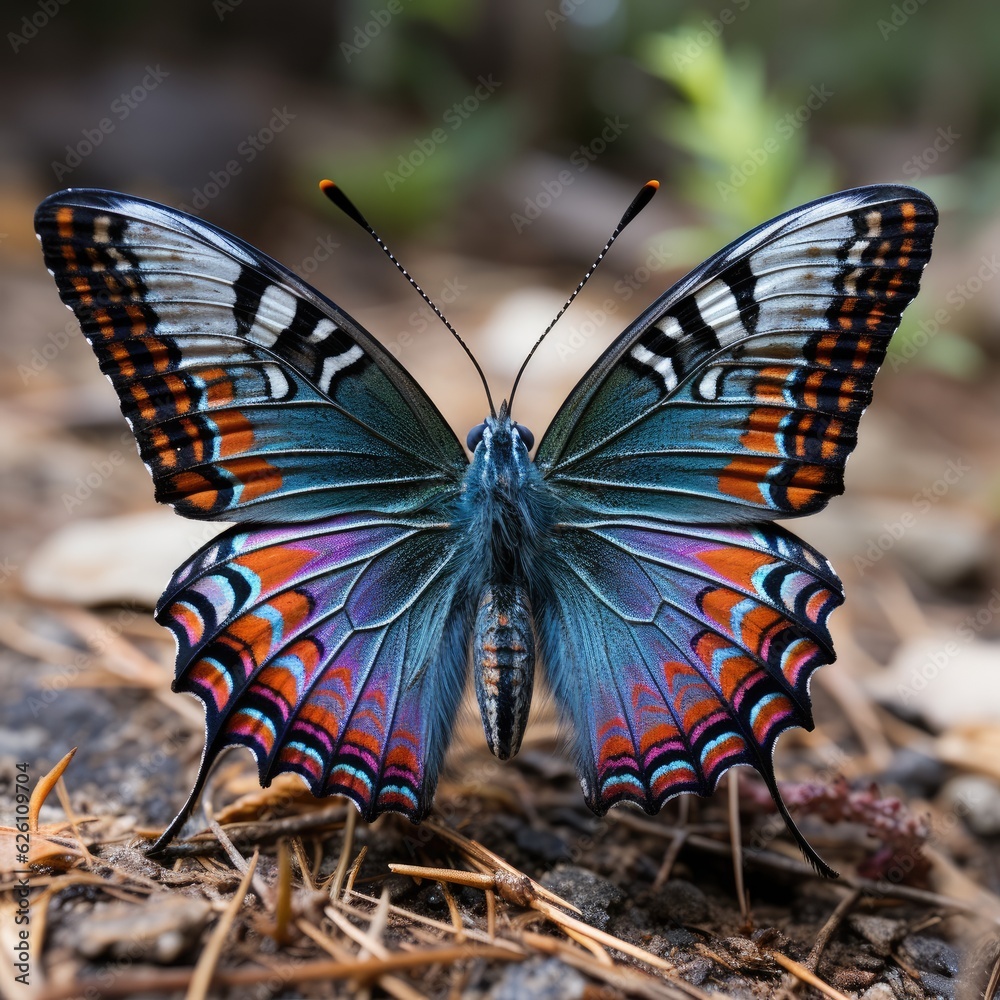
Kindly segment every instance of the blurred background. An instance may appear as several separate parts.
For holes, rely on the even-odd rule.
[[[55,697],[62,687],[166,685],[171,653],[145,615],[176,563],[208,536],[205,527],[158,510],[111,391],[43,267],[30,222],[37,201],[66,186],[105,186],[182,207],[251,241],[320,288],[382,340],[427,389],[461,437],[485,412],[485,399],[467,358],[369,239],[320,197],[316,181],[328,175],[340,183],[472,346],[502,398],[529,347],[590,263],[640,184],[656,176],[662,189],[538,353],[519,392],[519,418],[539,435],[571,387],[618,332],[686,270],[754,225],[807,200],[853,185],[893,181],[916,185],[934,197],[943,213],[932,260],[881,375],[847,474],[847,493],[822,514],[791,526],[830,557],[845,582],[848,603],[833,617],[840,660],[817,676],[818,734],[786,736],[777,759],[804,745],[853,780],[871,776],[937,814],[962,820],[941,828],[955,856],[971,858],[968,835],[995,845],[1000,829],[1000,460],[1000,6],[915,0],[841,0],[837,4],[749,0],[550,0],[546,3],[442,0],[287,1],[179,0],[167,5],[41,0],[4,6],[0,70],[0,415],[0,555],[7,598],[0,635],[10,652],[10,691],[0,712],[17,736],[5,752],[53,760],[85,735],[110,758],[121,754],[121,704]],[[974,878],[996,887],[996,852],[973,857]],[[148,822],[167,819],[175,802],[134,804]],[[123,635],[148,652],[149,664],[120,648]],[[174,766],[186,775],[193,748]]]

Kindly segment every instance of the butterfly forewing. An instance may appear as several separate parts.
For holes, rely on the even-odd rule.
[[[929,256],[936,211],[927,197],[911,189],[878,186],[842,193],[798,209],[752,232],[707,262],[659,299],[619,338],[573,391],[541,442],[536,460],[547,478],[572,504],[596,514],[625,513],[690,523],[751,521],[812,513],[843,490],[843,465],[855,444],[858,420],[871,398],[872,383],[903,310],[917,292],[920,273]]]
[[[276,262],[222,231],[164,207],[113,193],[83,190],[60,193],[41,203],[35,225],[63,300],[74,311],[115,389],[154,479],[157,498],[189,517],[258,522],[302,520],[353,510],[411,511],[455,494],[467,461],[461,446],[431,402],[401,366],[351,318]]]

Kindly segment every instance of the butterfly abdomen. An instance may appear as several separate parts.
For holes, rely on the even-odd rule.
[[[487,741],[491,751],[500,759],[507,760],[518,752],[526,724],[532,695],[535,657],[534,631],[527,592],[519,585],[499,584],[488,587],[483,594],[476,613],[473,646],[473,663],[476,691]]]

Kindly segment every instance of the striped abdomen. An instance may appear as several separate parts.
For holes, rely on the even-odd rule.
[[[477,696],[488,745],[493,754],[504,761],[514,756],[519,749],[526,724],[532,695],[535,655],[534,635],[528,596],[522,586],[503,584],[487,588],[477,610],[473,646],[474,672]]]

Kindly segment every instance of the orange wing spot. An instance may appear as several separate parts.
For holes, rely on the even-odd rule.
[[[90,306],[93,302],[92,291],[89,281],[84,277],[74,277],[71,279],[74,289],[78,295],[82,304]]]
[[[810,434],[815,418],[811,412],[801,416],[794,439],[794,453],[800,457],[805,457],[808,443],[811,439]]]
[[[157,458],[162,468],[167,469],[172,469],[176,468],[177,460],[177,453],[172,445],[168,436],[161,428],[157,427],[152,430],[151,436],[153,447],[157,454]]]
[[[235,560],[236,564],[253,572],[259,578],[261,591],[266,594],[284,586],[296,577],[302,568],[306,566],[317,556],[316,552],[300,544],[295,546],[274,546],[243,554]]]
[[[198,508],[207,512],[212,510],[218,502],[219,492],[206,477],[195,471],[185,471],[174,476],[171,481],[173,489],[176,493],[180,494],[180,498]]]
[[[73,235],[73,209],[68,206],[60,206],[56,212],[56,216],[57,230],[60,237],[65,240],[71,239]]]
[[[828,367],[832,365],[833,353],[839,345],[840,339],[837,333],[827,333],[822,336],[817,343],[816,352],[816,360],[818,364]],[[850,329],[850,321],[848,321],[847,328]]]
[[[904,232],[912,232],[915,228],[915,221],[917,213],[915,205],[909,202],[905,202],[900,205],[900,211],[903,218],[903,222],[902,227]]]
[[[709,633],[704,633],[695,645],[694,650],[700,661],[710,672],[714,673],[713,658],[718,651],[729,649],[731,645],[721,636]],[[683,670],[679,671],[690,675],[691,669],[685,666]],[[664,666],[671,667],[678,667],[682,665],[672,663]]]
[[[258,665],[264,662],[273,645],[273,630],[270,621],[254,614],[245,614],[233,621],[223,634],[236,648],[248,651],[254,665]]]
[[[206,398],[210,407],[227,404],[233,401],[235,397],[232,381],[224,369],[219,368],[206,369],[202,374],[201,378],[206,387]]]
[[[152,421],[156,415],[156,409],[150,398],[147,390],[142,383],[133,383],[129,388],[130,393],[138,408],[142,418],[147,421]]]
[[[852,360],[852,367],[859,369],[866,365],[872,345],[871,339],[867,337],[861,337],[858,341],[854,358]]]
[[[760,484],[775,465],[770,459],[755,457],[741,457],[732,459],[723,470],[718,479],[718,488],[722,492],[754,504],[762,504],[765,500],[760,488]]]
[[[416,736],[410,737],[414,746],[410,746],[400,738],[400,734],[396,733],[391,748],[386,758],[387,769],[391,766],[398,767],[415,776],[420,776],[420,759],[416,750],[418,743]]]
[[[344,741],[345,745],[366,751],[377,759],[380,755],[383,744],[382,731],[373,731],[369,732],[361,728],[352,728],[345,734]],[[373,717],[372,712],[366,712],[362,715]]]
[[[751,649],[757,649],[761,643],[761,638],[776,626],[782,622],[782,616],[776,611],[766,606],[758,606],[746,612],[740,621],[741,637],[743,643]]]
[[[108,346],[108,352],[110,356],[117,364],[120,374],[127,378],[131,378],[135,376],[136,372],[135,364],[127,347],[121,342],[113,343]]]
[[[789,504],[796,510],[803,508],[812,501],[821,490],[825,479],[826,473],[823,467],[816,465],[800,465],[795,471],[785,491]]]
[[[827,373],[823,371],[814,371],[807,378],[803,390],[803,400],[808,407],[815,409],[819,408],[819,390],[822,386]]]
[[[190,606],[180,602],[176,602],[170,606],[170,615],[181,624],[193,644],[201,638],[203,634],[204,623],[202,619]]]
[[[298,697],[298,690],[296,677],[293,672],[285,668],[272,665],[264,669],[254,683],[254,687],[260,686],[269,688],[275,693],[290,707],[295,705]]]
[[[718,696],[714,694],[710,697],[703,697],[693,704],[682,716],[682,724],[684,731],[689,733],[709,717],[713,715],[724,716],[724,712],[720,711],[721,705],[718,700]]]
[[[154,371],[161,373],[168,369],[170,361],[168,348],[163,342],[144,335],[141,339],[143,347],[150,357]],[[135,331],[135,318],[130,310],[138,310],[141,318],[141,311],[135,306],[128,306],[129,314],[133,319],[133,327]]]
[[[723,547],[715,549],[709,549],[699,554],[699,561],[705,564],[716,574],[737,586],[750,591],[757,590],[752,578],[761,568],[772,564],[775,560],[766,553],[740,548]]]
[[[223,468],[237,479],[243,485],[239,501],[246,502],[274,492],[281,488],[283,481],[282,472],[261,457],[249,457],[220,463]]]
[[[212,416],[212,421],[221,436],[219,452],[220,456],[226,457],[248,451],[254,443],[254,433],[251,423],[237,410],[227,410]]]
[[[630,739],[620,735],[615,735],[607,738],[601,743],[600,754],[601,761],[607,764],[618,758],[635,759],[635,750]]]
[[[716,745],[703,761],[703,769],[705,773],[711,774],[725,758],[742,753],[746,750],[746,744],[742,738],[735,734]]]
[[[806,606],[806,614],[809,619],[814,622],[818,621],[821,613],[831,595],[830,591],[824,589],[818,591],[811,596]]]
[[[849,410],[853,402],[853,396],[856,387],[854,379],[850,377],[843,378],[840,388],[837,403],[839,410],[844,411]]]
[[[875,330],[884,317],[884,307],[881,303],[877,303],[872,307],[866,320],[866,325],[868,329]]]
[[[239,710],[225,728],[225,732],[236,733],[243,737],[250,738],[260,743],[266,755],[269,755],[274,741],[274,733],[264,720],[250,715],[244,710]]]
[[[191,464],[201,464],[205,458],[205,444],[202,432],[196,422],[188,418],[182,418],[179,422],[180,427],[187,439],[192,451],[190,460]]]
[[[288,591],[277,595],[269,602],[270,606],[280,613],[283,623],[283,629],[285,634],[296,630],[305,622],[312,608],[308,597],[294,591]]]
[[[141,337],[149,331],[141,307],[133,303],[125,305],[125,311],[131,323],[131,334],[137,337]]]
[[[779,718],[793,713],[793,707],[788,698],[783,695],[779,695],[760,708],[754,723],[755,732],[763,734],[768,732],[773,724]]]
[[[190,679],[194,687],[207,688],[211,694],[217,709],[221,708],[229,698],[230,690],[225,675],[220,672],[218,668],[202,658],[191,668]]]
[[[716,588],[703,595],[700,600],[701,607],[705,614],[726,631],[732,634],[731,621],[734,607],[744,599],[744,595],[728,588]]]
[[[756,664],[746,656],[733,656],[726,661],[719,674],[719,681],[723,696],[728,702],[732,703],[740,687],[753,675],[760,672]]]
[[[759,407],[750,412],[747,428],[741,436],[740,441],[750,452],[763,452],[767,454],[781,454],[776,435],[780,428],[781,422],[789,411],[773,407]]]
[[[783,402],[785,385],[793,370],[790,366],[770,366],[762,369],[754,384],[754,393],[757,398],[763,401]]]
[[[825,459],[831,459],[835,457],[839,451],[843,425],[841,421],[837,419],[831,419],[828,424],[823,438],[821,444],[821,457]]]
[[[189,412],[191,408],[191,392],[181,377],[175,374],[167,374],[163,380],[165,386],[172,396],[175,413],[179,415]]]
[[[668,723],[663,723],[640,730],[640,751],[644,757],[649,750],[666,744],[677,738],[678,734],[676,727]]]
[[[98,325],[102,337],[107,340],[112,340],[115,336],[115,329],[113,320],[107,310],[102,308],[97,308],[92,311],[92,317]]]

